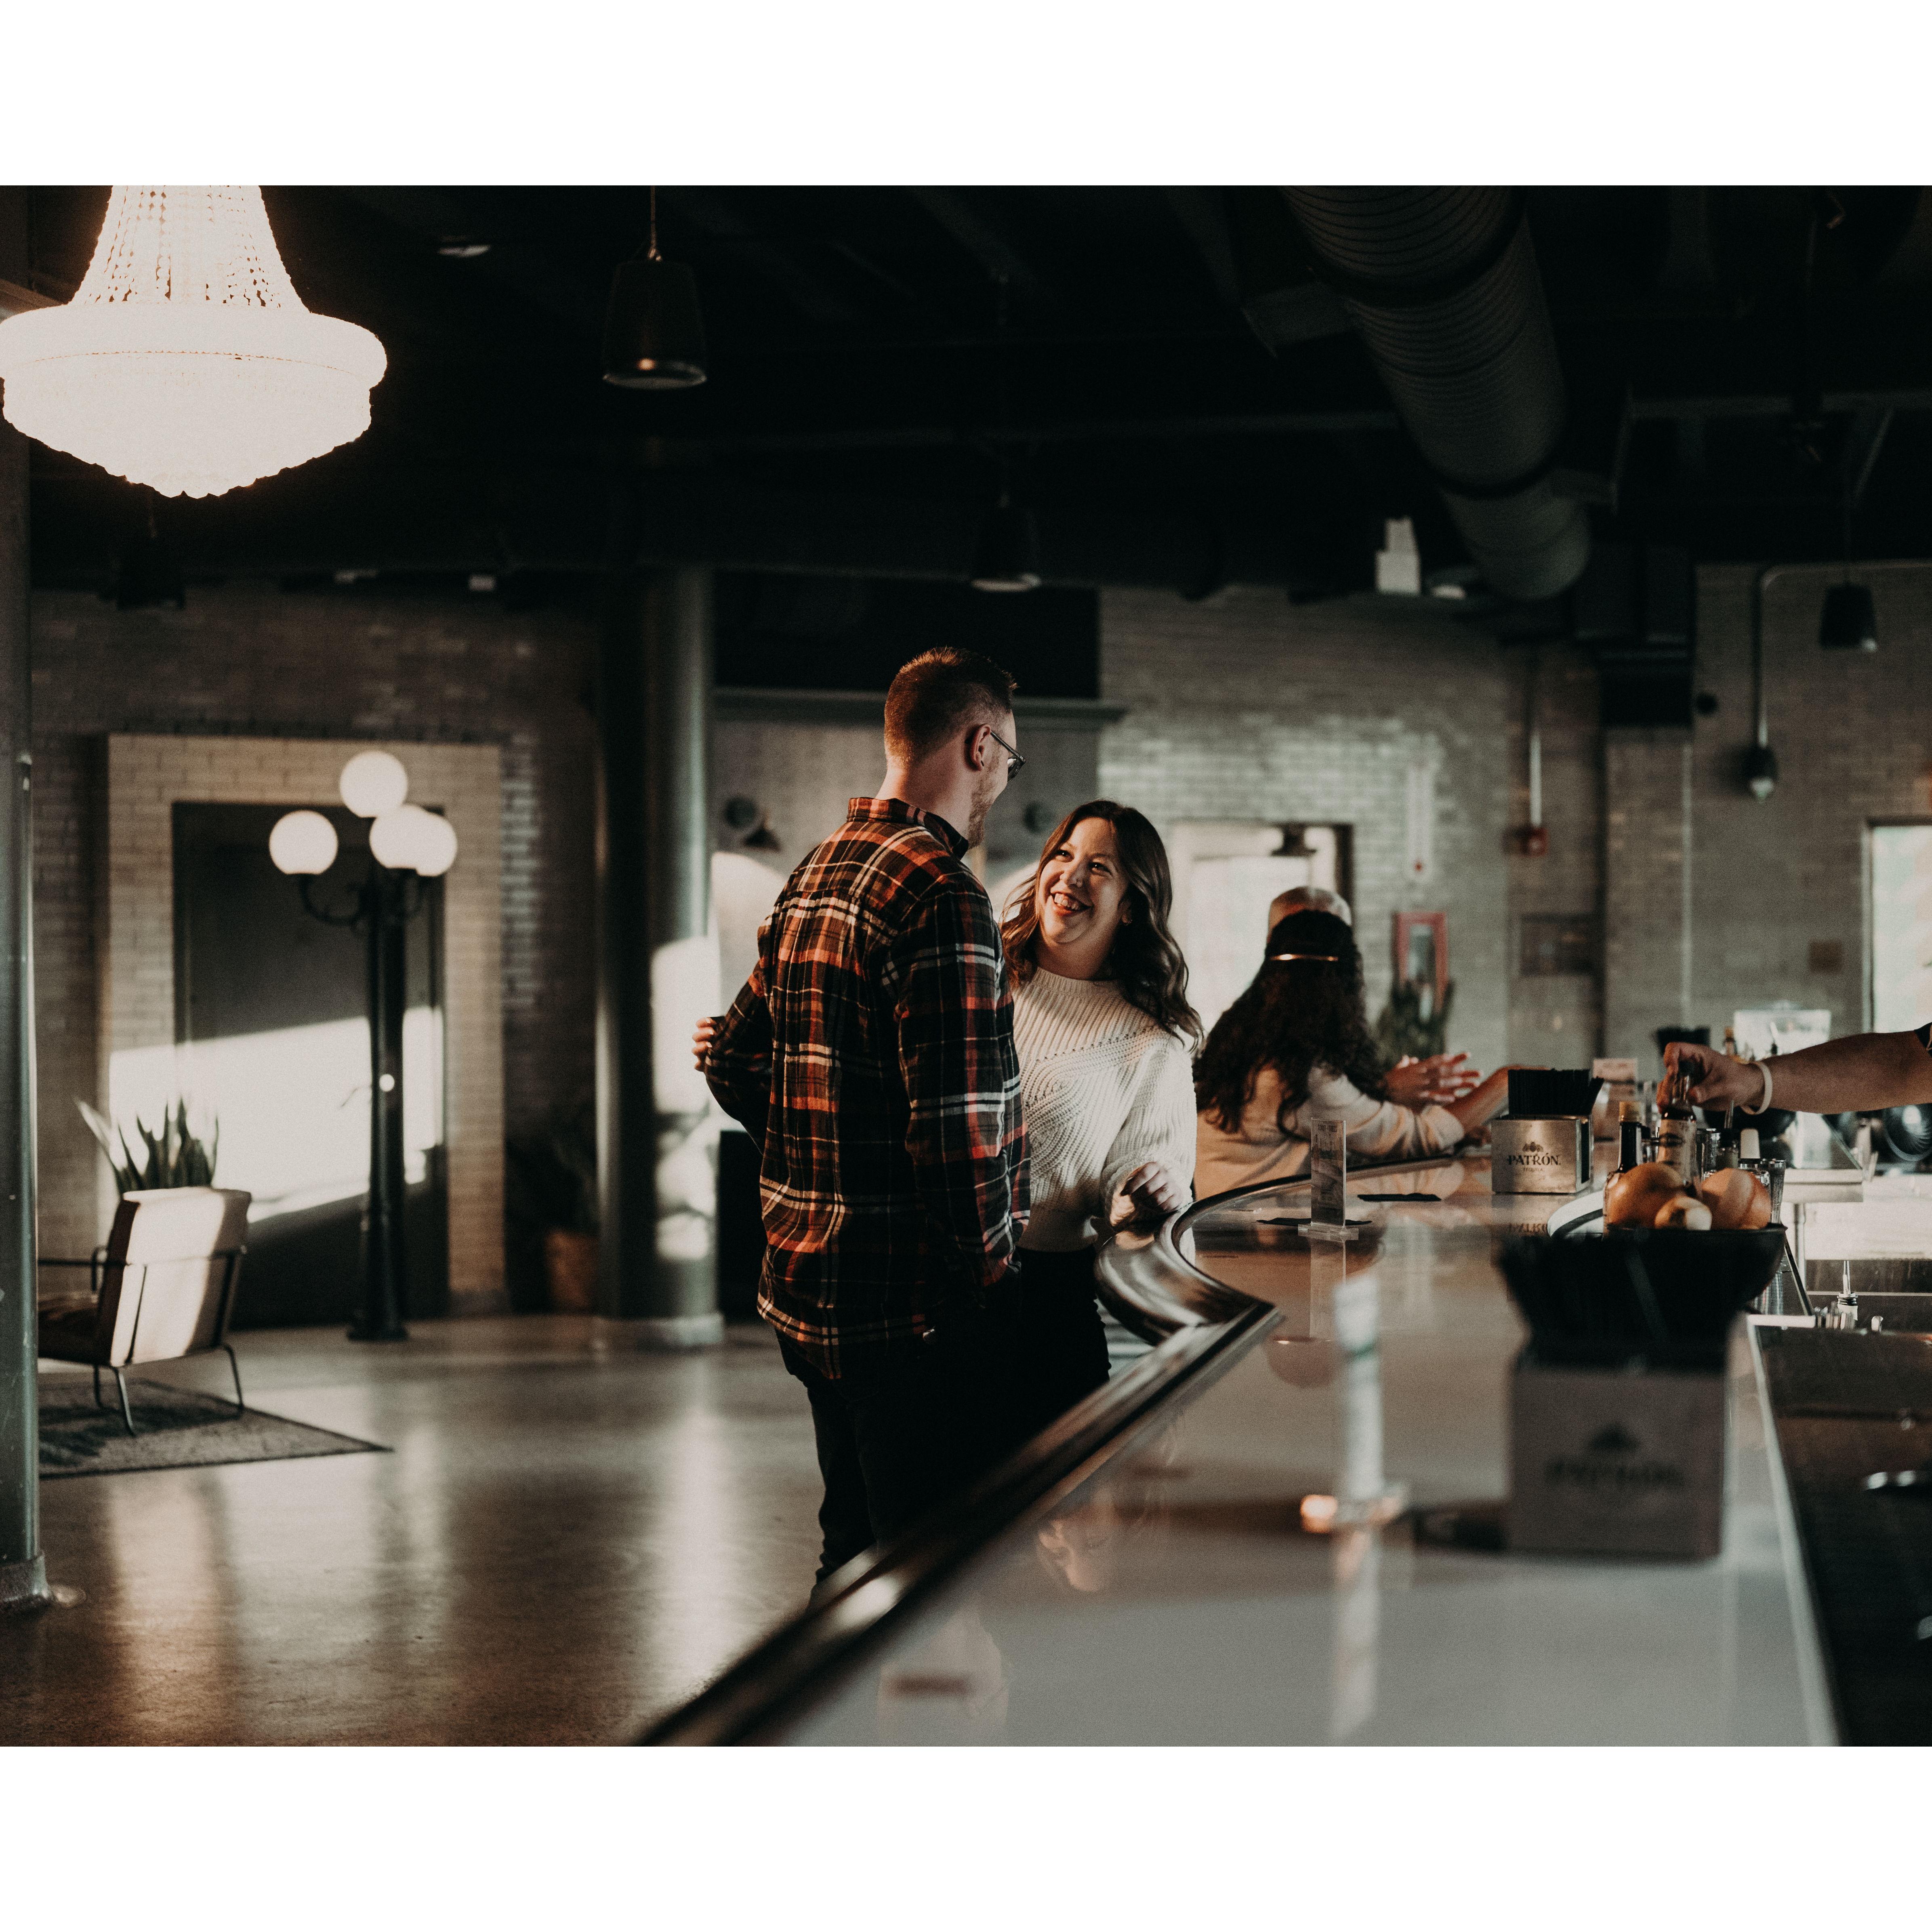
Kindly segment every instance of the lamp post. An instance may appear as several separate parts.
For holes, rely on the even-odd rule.
[[[355,755],[344,766],[339,782],[343,802],[356,814],[370,820],[370,859],[364,878],[350,885],[346,904],[333,908],[316,902],[310,880],[329,870],[338,853],[334,826],[320,812],[303,809],[284,814],[270,832],[269,853],[278,869],[298,879],[304,910],[326,925],[362,928],[365,934],[370,1039],[370,1146],[362,1301],[349,1339],[372,1341],[407,1339],[402,1318],[404,1298],[403,1056],[406,927],[425,902],[422,880],[446,873],[457,857],[457,835],[444,818],[406,802],[409,778],[402,762],[388,752],[373,749]]]

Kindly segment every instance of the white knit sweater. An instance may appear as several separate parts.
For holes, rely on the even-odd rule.
[[[1191,1056],[1186,1046],[1128,1002],[1114,982],[1063,978],[1042,968],[1015,992],[1014,1024],[1029,1156],[1030,1214],[1022,1246],[1060,1252],[1078,1249],[1131,1210],[1120,1192],[1122,1180],[1144,1161],[1160,1161],[1184,1187],[1192,1183],[1196,1139]]]

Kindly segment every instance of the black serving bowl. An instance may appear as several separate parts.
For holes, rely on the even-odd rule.
[[[1606,1229],[1599,1240],[1544,1236],[1521,1237],[1504,1244],[1498,1259],[1512,1298],[1532,1329],[1534,1346],[1541,1355],[1600,1358],[1641,1354],[1660,1359],[1706,1356],[1720,1352],[1732,1321],[1769,1287],[1784,1253],[1784,1230],[1775,1226],[1762,1230]]]

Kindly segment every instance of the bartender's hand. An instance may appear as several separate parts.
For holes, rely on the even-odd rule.
[[[1159,1162],[1148,1162],[1132,1171],[1123,1183],[1121,1190],[1133,1202],[1136,1220],[1163,1218],[1186,1204],[1188,1192],[1171,1173]]]
[[[708,1072],[711,1054],[711,1044],[718,1025],[717,1018],[708,1017],[700,1020],[693,1036],[694,1058],[698,1069],[700,1072]]]
[[[1714,1108],[1736,1106],[1743,1111],[1755,1112],[1762,1106],[1766,1084],[1764,1072],[1755,1064],[1736,1060],[1710,1048],[1687,1042],[1672,1042],[1664,1049],[1666,1068],[1672,1074],[1682,1071],[1692,1080],[1688,1097],[1693,1105]]]
[[[1405,1055],[1384,1078],[1388,1098],[1400,1105],[1417,1109],[1431,1105],[1450,1106],[1474,1090],[1483,1080],[1480,1071],[1467,1065],[1467,1054],[1460,1053],[1438,1054],[1420,1060]]]

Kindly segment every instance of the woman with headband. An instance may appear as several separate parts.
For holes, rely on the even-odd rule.
[[[1198,1115],[1196,1186],[1201,1198],[1250,1184],[1298,1177],[1306,1171],[1311,1128],[1316,1120],[1342,1120],[1352,1156],[1387,1161],[1446,1153],[1498,1112],[1508,1100],[1507,1069],[1501,1070],[1448,1105],[1404,1106],[1388,1097],[1385,1070],[1366,1021],[1361,961],[1348,924],[1328,911],[1304,909],[1282,917],[1270,932],[1264,962],[1252,983],[1216,1023],[1195,1069]]]

